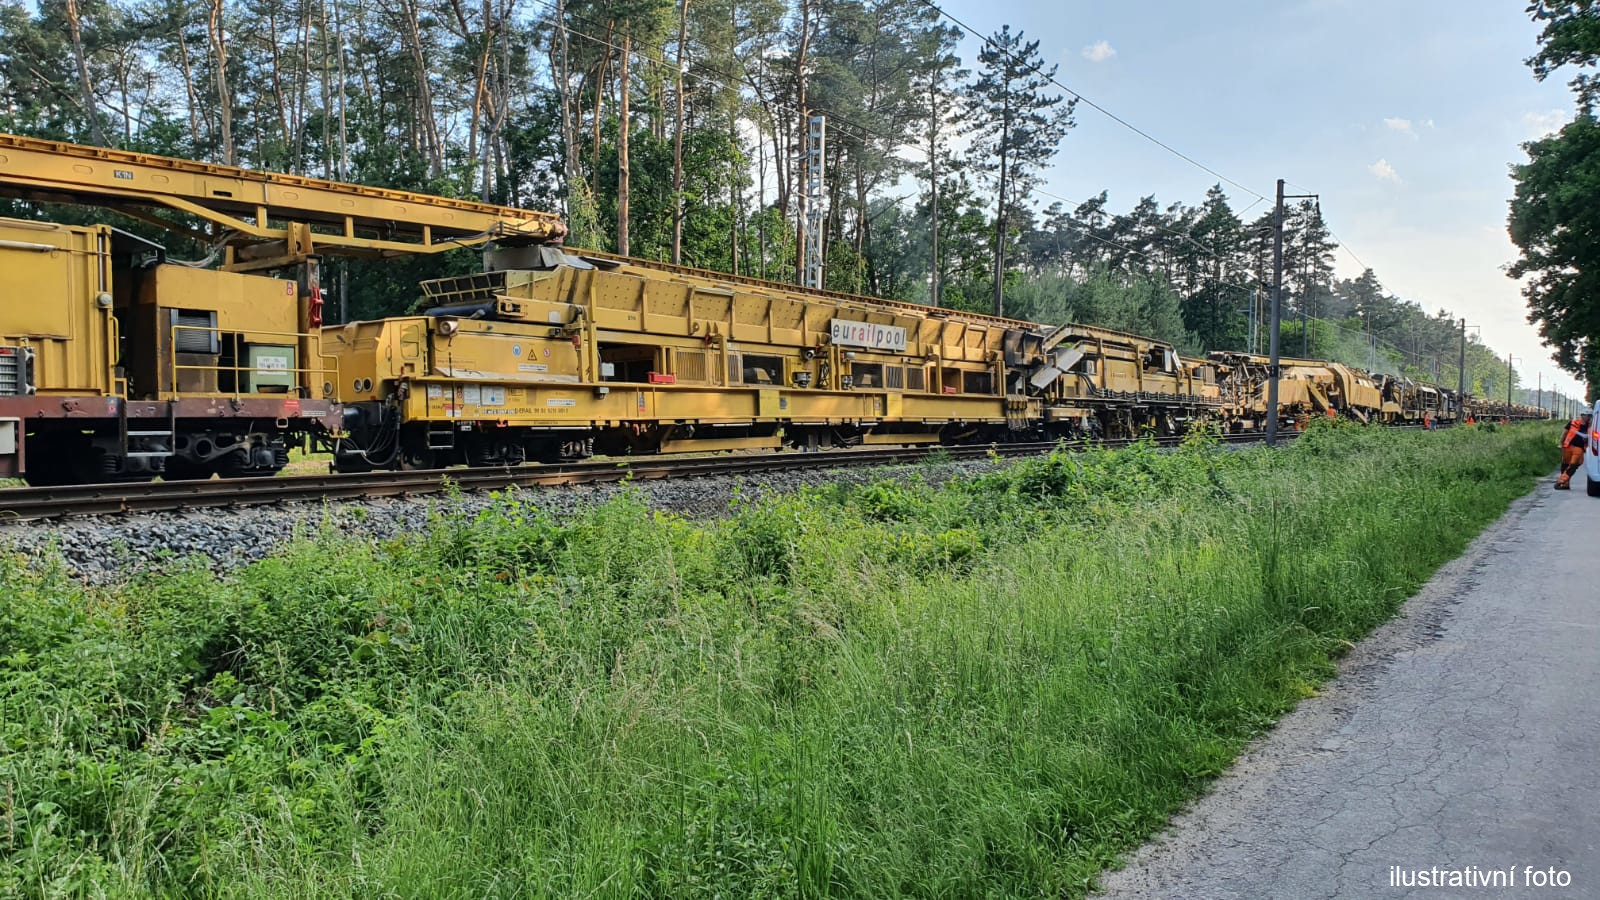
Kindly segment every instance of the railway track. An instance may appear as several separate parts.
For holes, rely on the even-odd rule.
[[[486,491],[517,487],[547,487],[653,479],[763,473],[772,471],[913,463],[930,459],[976,459],[995,455],[1010,457],[1044,454],[1055,448],[1082,449],[1090,442],[1040,442],[977,446],[896,448],[708,457],[645,457],[512,467],[462,468],[213,480],[100,484],[56,487],[23,487],[0,491],[0,523],[68,517],[276,504],[284,502],[419,496],[455,490]],[[1224,435],[1226,443],[1244,443],[1262,440],[1259,434]],[[1135,441],[1123,439],[1097,442],[1102,447],[1127,447]],[[1157,438],[1158,444],[1173,445],[1180,438]],[[1287,431],[1280,438],[1291,439],[1297,433]]]

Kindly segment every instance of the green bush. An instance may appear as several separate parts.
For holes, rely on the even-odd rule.
[[[222,581],[197,567],[108,589],[81,586],[64,568],[0,561],[0,895],[805,896],[1082,895],[1104,867],[1159,826],[1261,730],[1327,676],[1340,649],[1369,630],[1556,461],[1548,427],[1408,434],[1319,423],[1287,450],[1222,452],[1204,435],[1167,454],[1151,446],[1046,456],[936,488],[920,480],[818,490],[741,504],[728,519],[701,524],[653,512],[632,495],[561,522],[509,495],[477,517],[438,516],[426,533],[375,545],[324,532]]]

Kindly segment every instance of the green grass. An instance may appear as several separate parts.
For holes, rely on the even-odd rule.
[[[298,448],[290,449],[289,461],[285,467],[276,474],[282,476],[311,475],[327,475],[330,471],[334,457],[331,452],[306,452]]]
[[[439,518],[428,532],[374,547],[325,533],[223,581],[197,571],[105,590],[81,587],[64,571],[29,571],[19,558],[0,563],[0,895],[481,896],[1077,896],[1229,763],[1243,745],[1332,672],[1337,653],[1376,624],[1556,461],[1548,426],[1404,434],[1318,424],[1287,451],[1218,452],[1202,439],[1171,455],[1150,448],[1053,456],[938,488],[917,482],[834,488],[747,504],[726,520],[688,523],[625,498],[563,523],[510,499],[476,518]]]

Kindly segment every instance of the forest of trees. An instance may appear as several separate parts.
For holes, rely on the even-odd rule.
[[[1257,199],[1241,208],[1217,186],[1193,204],[1146,197],[1125,213],[1110,209],[1105,192],[1075,204],[1040,193],[1041,178],[1074,124],[1074,101],[1023,31],[1002,26],[970,61],[959,57],[961,32],[921,0],[238,0],[0,0],[0,131],[457,196],[562,213],[573,245],[790,282],[803,255],[802,143],[807,116],[827,116],[823,255],[827,288],[1047,321],[1075,320],[1164,337],[1189,352],[1266,346],[1264,320],[1271,275],[1271,208]],[[1459,332],[1455,318],[1389,294],[1370,270],[1349,281],[1334,277],[1335,244],[1315,205],[1288,211],[1284,350],[1455,383]],[[416,278],[474,264],[463,258],[335,264],[344,292],[330,306],[353,318],[393,313],[414,303]],[[1479,393],[1504,394],[1506,369],[1474,336],[1468,370]],[[10,214],[69,216],[11,205]]]

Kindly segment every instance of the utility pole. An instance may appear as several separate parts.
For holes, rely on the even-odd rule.
[[[1274,279],[1271,300],[1269,343],[1270,360],[1268,370],[1269,383],[1267,405],[1266,443],[1270,448],[1276,444],[1279,420],[1280,332],[1280,326],[1283,268],[1283,223],[1284,179],[1277,179],[1276,198],[1273,223],[1274,231]]]
[[[1283,274],[1284,199],[1320,199],[1318,195],[1284,195],[1284,179],[1278,179],[1276,187],[1276,199],[1273,222],[1274,240],[1274,277],[1270,316],[1267,418],[1266,429],[1266,444],[1270,447],[1276,445],[1279,420],[1280,337]],[[1304,315],[1304,300],[1302,300],[1302,312]]]
[[[939,228],[939,197],[938,138],[943,116],[939,109],[939,97],[942,78],[943,57],[936,57],[935,70],[929,81],[930,119],[928,152],[930,172],[929,182],[930,196],[930,306],[941,307]]]
[[[1464,406],[1466,394],[1466,322],[1463,317],[1460,321],[1460,354],[1458,386],[1458,399]]]

